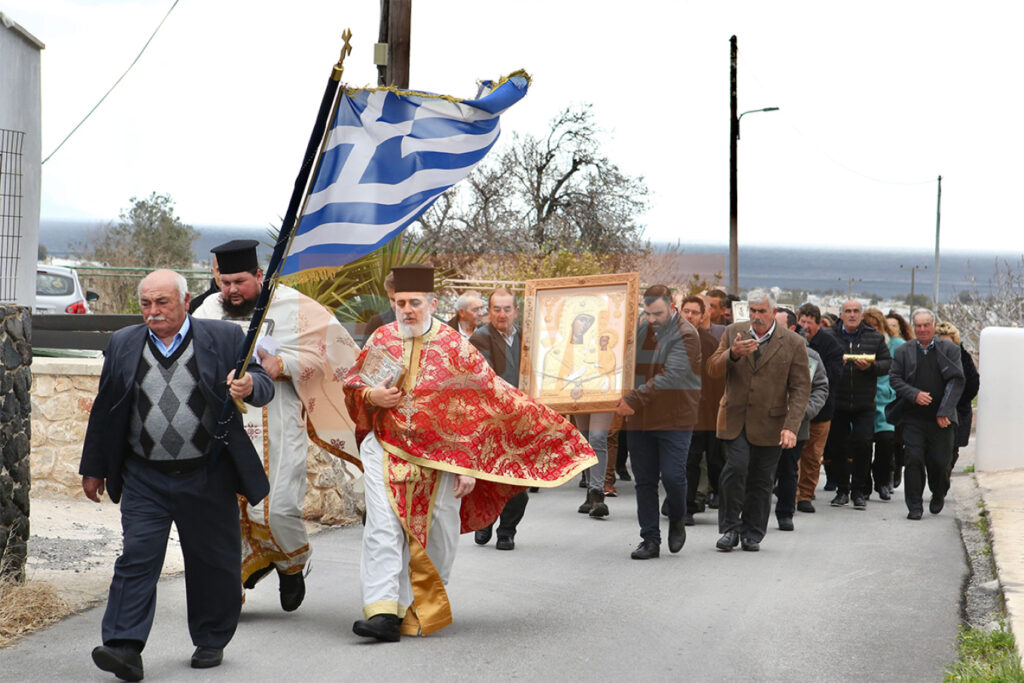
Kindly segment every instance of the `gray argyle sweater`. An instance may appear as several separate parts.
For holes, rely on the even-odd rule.
[[[199,386],[199,373],[193,351],[191,329],[180,346],[170,357],[164,357],[151,339],[147,340],[135,379],[137,395],[129,429],[129,442],[135,454],[156,464],[193,460],[204,456],[215,429],[216,419]]]

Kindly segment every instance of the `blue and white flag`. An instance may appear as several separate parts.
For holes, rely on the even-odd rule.
[[[518,71],[495,86],[485,83],[486,95],[471,101],[414,92],[388,89],[341,90],[331,127],[322,146],[319,164],[287,257],[278,274],[283,277],[303,273],[303,278],[327,276],[331,271],[381,247],[409,225],[447,189],[468,175],[490,150],[499,136],[499,115],[526,95],[530,78]]]

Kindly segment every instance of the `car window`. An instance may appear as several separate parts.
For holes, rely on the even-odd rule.
[[[70,277],[52,273],[41,272],[37,272],[36,285],[36,294],[47,296],[64,296],[73,294],[75,290],[74,280]]]

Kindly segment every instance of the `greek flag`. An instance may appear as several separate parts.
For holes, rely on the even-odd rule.
[[[487,94],[472,101],[414,92],[385,89],[341,90],[333,121],[322,146],[318,167],[286,259],[278,275],[283,277],[301,273],[312,280],[383,246],[424,212],[441,193],[468,175],[492,147],[499,136],[499,115],[524,96],[530,81],[524,72],[517,72],[497,84],[484,83]]]

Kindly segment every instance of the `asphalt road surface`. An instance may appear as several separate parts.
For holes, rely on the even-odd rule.
[[[475,545],[471,533],[462,537],[449,588],[455,623],[439,633],[385,645],[354,636],[350,626],[361,614],[358,574],[361,527],[333,529],[316,535],[305,604],[294,614],[281,611],[273,576],[249,593],[239,627],[220,668],[198,671],[188,668],[193,648],[186,629],[183,579],[179,576],[161,581],[155,626],[144,654],[146,680],[247,681],[410,681],[584,681],[603,680],[746,681],[938,681],[953,659],[962,584],[967,568],[951,505],[941,515],[910,522],[899,489],[891,503],[872,498],[866,511],[829,507],[830,494],[818,489],[817,514],[797,514],[795,532],[780,532],[772,524],[759,552],[718,552],[715,510],[699,514],[681,553],[647,561],[632,561],[628,555],[639,541],[632,482],[619,482],[619,497],[608,500],[612,515],[602,522],[575,512],[584,492],[573,483],[532,495],[512,553]],[[115,680],[94,667],[88,653],[99,641],[102,606],[75,616],[0,653],[2,679],[13,681]]]

